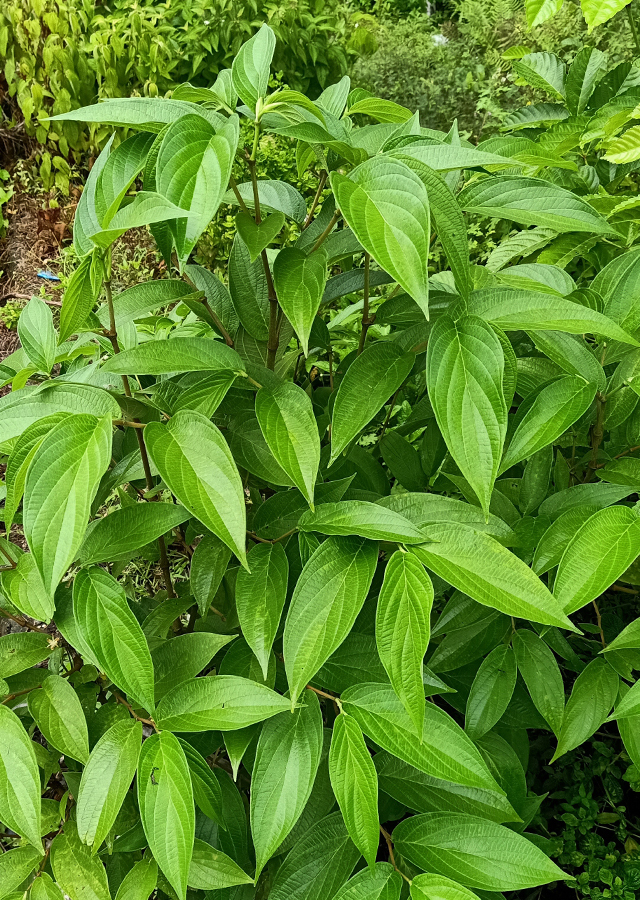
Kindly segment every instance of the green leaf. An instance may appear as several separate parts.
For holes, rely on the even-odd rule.
[[[620,165],[634,162],[640,158],[640,126],[635,126],[630,128],[621,135],[611,140],[607,141],[604,159],[612,163]]]
[[[374,866],[380,837],[378,809],[378,786],[377,773],[362,733],[356,719],[342,712],[335,720],[329,757],[329,771],[333,790],[351,838],[365,858],[371,870]]]
[[[59,886],[54,883],[50,875],[45,872],[41,872],[37,878],[32,883],[29,896],[31,900],[64,900],[64,896]]]
[[[224,813],[224,804],[221,786],[212,769],[202,755],[190,744],[185,740],[178,738],[188,763],[191,777],[195,803],[207,817],[220,825],[223,829],[226,827]]]
[[[191,778],[185,754],[176,737],[170,733],[164,732],[150,736],[143,744],[139,760],[137,783],[141,820],[150,849],[160,868],[180,899],[185,900],[194,842],[195,826],[195,812]]]
[[[370,345],[350,366],[341,382],[336,395],[332,414],[331,463],[337,458],[402,384],[411,372],[415,360],[414,353],[405,353],[397,344],[389,342],[378,342]]]
[[[491,891],[520,890],[569,878],[531,841],[501,825],[458,813],[432,813],[406,819],[394,829],[393,840],[398,852],[421,868],[451,878],[468,887]]]
[[[189,886],[197,889],[218,891],[238,885],[247,884],[253,884],[253,879],[243,871],[234,860],[221,851],[213,848],[208,842],[195,838],[193,853],[189,870],[188,881]]]
[[[553,463],[553,446],[549,445],[542,448],[530,457],[525,465],[518,495],[518,506],[523,516],[532,515],[546,497],[548,493]]]
[[[249,570],[240,569],[237,576],[235,597],[237,614],[243,636],[253,651],[261,667],[266,682],[271,651],[278,629],[287,594],[287,586],[289,567],[288,559],[282,543],[253,545],[247,559]]]
[[[5,679],[34,666],[46,659],[52,653],[46,633],[26,632],[17,632],[0,637],[0,678]]]
[[[263,24],[257,33],[242,45],[239,51],[234,58],[232,66],[232,78],[233,86],[240,98],[252,111],[256,110],[257,101],[265,96],[267,91],[272,57],[275,49],[276,39],[274,32],[268,25]]]
[[[140,503],[118,509],[108,515],[95,520],[90,524],[78,553],[78,558],[83,565],[117,559],[120,555],[130,556],[135,551],[156,539],[189,518],[189,512],[181,506],[171,503]]]
[[[628,0],[581,0],[581,5],[584,16],[588,26],[589,34],[597,26],[605,23],[618,13],[628,5]]]
[[[304,567],[296,585],[286,619],[283,641],[283,652],[292,705],[304,687],[350,632],[367,595],[376,567],[378,553],[376,544],[356,537],[329,537],[315,552]]]
[[[310,796],[320,761],[323,743],[323,722],[317,695],[306,690],[303,705],[292,713],[284,712],[266,722],[260,734],[251,781],[250,812],[251,828],[256,855],[256,881],[267,862],[275,853],[298,820]]]
[[[376,618],[376,642],[379,655],[395,691],[415,725],[416,732],[420,737],[424,720],[425,696],[423,681],[423,660],[430,640],[430,617],[434,594],[431,578],[417,558],[403,551],[396,551],[391,557],[385,569],[384,581],[378,599]]]
[[[416,735],[414,726],[402,704],[391,687],[383,684],[361,684],[347,690],[342,696],[342,703],[347,713],[354,718],[364,733],[384,749],[428,775],[441,780],[471,787],[501,792],[488,770],[479,752],[469,738],[447,713],[432,703],[426,704],[423,731],[420,737]]]
[[[518,668],[534,704],[556,735],[560,732],[563,720],[565,701],[563,678],[557,662],[552,652],[545,642],[533,631],[521,629],[513,635],[512,644]]]
[[[201,616],[206,616],[221,583],[228,565],[232,552],[220,538],[206,533],[197,546],[191,559],[190,580],[191,589],[198,605],[198,609]]]
[[[26,387],[12,392],[0,398],[0,419],[2,423],[2,440],[7,441],[21,434],[30,425],[43,418],[59,412],[84,413],[100,416],[120,417],[120,407],[114,398],[105,390],[84,384],[60,383],[49,383],[43,388]]]
[[[513,70],[522,80],[535,89],[542,90],[551,95],[555,99],[562,99],[565,91],[565,65],[556,55],[546,52],[528,53],[520,59],[514,61],[512,66]]]
[[[293,327],[301,343],[305,356],[309,355],[309,339],[312,327],[322,299],[328,275],[326,251],[322,248],[315,252],[307,254],[302,250],[289,246],[278,253],[273,266],[273,279],[279,303],[285,315]]]
[[[634,511],[625,506],[613,506],[594,513],[577,531],[567,546],[560,562],[554,586],[554,595],[567,614],[573,613],[601,595],[627,569],[640,553],[640,519]]]
[[[305,200],[298,190],[287,182],[268,179],[258,179],[257,184],[258,196],[261,212],[280,212],[302,225],[307,213],[307,209]],[[254,210],[254,202],[253,183],[250,181],[237,185],[237,190],[249,210]],[[233,205],[237,205],[238,201],[235,191],[231,190],[223,197],[224,202]]]
[[[402,878],[390,863],[380,862],[375,864],[373,869],[363,869],[350,879],[334,896],[334,900],[399,900],[402,887]]]
[[[154,711],[154,684],[153,665],[145,636],[138,621],[129,608],[123,587],[105,570],[95,566],[81,571],[76,575],[73,587],[73,610],[75,619],[83,640],[100,667],[114,683],[147,710]]]
[[[564,0],[525,0],[527,23],[530,28],[535,27],[543,23],[556,14],[562,7]]]
[[[69,682],[58,675],[50,674],[43,682],[42,687],[28,695],[28,705],[29,711],[37,723],[40,731],[50,745],[64,755],[85,764],[89,756],[88,730],[84,712],[78,696]]]
[[[98,103],[51,117],[51,121],[68,121],[91,122],[114,126],[125,125],[139,128],[143,130],[157,132],[162,131],[162,125],[174,122],[188,114],[198,115],[217,127],[224,122],[224,117],[215,111],[200,106],[196,103],[184,101],[145,97],[133,97],[131,98],[109,98]]]
[[[152,422],[145,429],[145,441],[151,457],[166,484],[186,509],[227,545],[245,566],[246,516],[243,486],[231,452],[222,434],[216,426],[201,413],[181,409],[167,424]]]
[[[265,440],[277,462],[305,497],[313,510],[314,489],[320,460],[320,439],[311,401],[303,389],[292,383],[283,383],[273,388],[263,387],[257,392],[255,402],[256,415]]]
[[[607,650],[640,649],[640,618],[637,618],[624,628],[607,646]]]
[[[159,727],[173,731],[181,731],[237,730],[267,719],[291,708],[291,702],[264,685],[235,675],[217,675],[186,681],[167,694],[160,703],[155,718]]]
[[[484,514],[478,507],[466,502],[437,494],[417,493],[394,493],[377,501],[378,504],[401,514],[417,525],[423,528],[433,523],[458,523],[492,535],[503,542],[511,539],[512,531],[506,523],[495,515],[489,514],[487,522]]]
[[[240,212],[236,217],[236,228],[248,250],[251,262],[253,262],[260,256],[261,252],[269,246],[281,231],[285,223],[284,212],[275,212],[267,216],[265,220],[258,223],[249,215],[245,212]],[[280,291],[278,289],[278,295],[281,302]],[[274,268],[274,280],[275,278],[275,266]]]
[[[385,271],[389,273],[419,305],[428,319],[428,279],[427,264],[429,252],[430,231],[429,201],[426,187],[418,176],[401,160],[378,156],[368,160],[352,171],[348,178],[337,172],[331,172],[331,185],[343,216],[361,244]]]
[[[237,636],[232,634],[217,634],[202,632],[179,634],[156,647],[152,652],[155,680],[155,697],[157,702],[179,683],[192,679],[202,671],[222,648]]]
[[[69,820],[65,824],[63,833],[57,835],[51,846],[51,865],[56,882],[63,892],[72,900],[110,900],[110,895],[106,870],[101,860],[96,856],[80,841],[74,820]]]
[[[516,682],[517,674],[516,660],[511,647],[502,645],[491,651],[481,664],[473,681],[467,701],[465,716],[465,729],[471,738],[476,740],[488,732],[502,717],[512,697]]]
[[[92,504],[101,478],[111,458],[112,425],[108,417],[98,418],[92,415],[81,414],[64,419],[47,434],[35,453],[26,477],[24,504],[24,531],[47,593],[51,595],[74,558],[82,541]]]
[[[45,302],[37,297],[32,297],[24,308],[18,321],[18,335],[22,346],[34,367],[45,374],[50,372],[55,360],[57,341],[57,337],[53,322],[52,312]]]
[[[9,895],[23,883],[40,862],[42,856],[35,848],[25,847],[21,847],[4,852],[0,857],[0,897],[4,898]],[[23,896],[20,891],[16,896]]]
[[[567,107],[574,116],[580,115],[584,110],[592,94],[606,64],[606,57],[604,53],[592,46],[586,46],[579,51],[569,69],[565,85]]]
[[[597,385],[588,383],[581,376],[564,376],[548,384],[534,396],[530,395],[520,409],[516,420],[517,426],[507,448],[500,467],[501,472],[505,472],[517,463],[532,456],[537,452],[555,441],[589,409],[595,397]]]
[[[616,699],[619,685],[619,677],[604,659],[596,658],[578,675],[565,709],[557,748],[551,762],[579,746],[591,736],[606,720]]]
[[[411,549],[425,566],[479,603],[514,617],[573,630],[573,626],[563,613],[562,609],[547,588],[525,563],[489,536],[462,525],[441,524],[430,527],[430,537],[433,542]]]
[[[287,856],[277,872],[270,891],[269,900],[324,900],[329,897],[333,898],[337,891],[347,880],[361,856],[348,834],[340,813],[336,812],[315,823],[299,840]]]
[[[613,714],[609,718],[613,720],[636,719],[640,714],[640,692],[639,688],[640,682],[635,682],[621,700],[617,704]]]
[[[467,888],[445,876],[432,874],[421,874],[413,878],[410,890],[411,900],[477,900],[477,895]]]
[[[580,376],[587,381],[596,383],[598,390],[606,391],[606,377],[602,367],[582,337],[561,332],[547,331],[537,331],[530,334],[537,348],[547,357],[560,365],[564,371],[570,374]]]
[[[138,862],[128,871],[117,890],[115,900],[147,900],[156,888],[158,875],[157,863],[152,856],[148,855]]]
[[[179,279],[166,279],[154,281],[142,282],[126,289],[113,297],[113,303],[116,327],[119,328],[159,308],[175,303],[194,292],[193,286]],[[96,314],[101,323],[105,328],[109,328],[109,306],[105,304],[99,308]],[[196,288],[201,289],[197,283]]]
[[[230,117],[223,128],[217,131],[199,115],[186,115],[170,126],[164,135],[157,159],[156,180],[156,190],[173,204],[186,211],[187,217],[171,222],[179,263],[183,266],[201,234],[216,213],[227,188],[239,137],[239,119],[234,115]]]
[[[375,119],[379,122],[394,123],[401,123],[406,121],[412,117],[411,111],[405,107],[391,101],[372,97],[359,100],[348,109],[348,115],[363,114]]]
[[[604,218],[584,200],[573,193],[552,183],[537,178],[517,177],[503,175],[481,179],[463,189],[458,196],[458,201],[464,211],[505,219],[525,225],[536,225],[552,228],[557,232],[589,232],[595,234],[611,234],[613,230]]]
[[[496,785],[494,790],[467,787],[435,778],[424,773],[387,752],[381,750],[374,758],[381,789],[401,803],[418,812],[462,812],[500,823],[518,821],[518,815]]]
[[[508,410],[503,391],[504,355],[501,343],[493,329],[477,317],[469,316],[454,322],[449,316],[442,316],[436,323],[429,339],[427,359],[427,383],[431,401],[441,432],[454,459],[476,494],[486,515],[498,469],[506,432]]]
[[[185,338],[178,337],[167,341],[149,341],[113,356],[103,364],[102,371],[115,374],[160,375],[178,372],[230,370],[236,372],[244,372],[244,364],[236,351],[219,341],[208,338],[189,337]]]
[[[77,801],[77,830],[81,841],[93,848],[94,853],[99,849],[113,826],[136,772],[142,739],[142,725],[127,718],[112,725],[100,738],[93,749],[82,774]]]
[[[44,438],[52,428],[67,417],[67,413],[61,412],[39,419],[25,429],[14,444],[7,465],[5,476],[7,491],[5,502],[4,517],[5,527],[8,533],[23,496],[25,481],[29,467],[36,451]]]
[[[313,532],[322,534],[347,536],[355,535],[372,540],[395,541],[408,544],[423,543],[427,538],[426,532],[417,527],[408,519],[399,513],[374,503],[361,500],[349,500],[333,503],[323,503],[314,511],[306,511],[298,520],[298,529],[303,532]]]
[[[7,827],[26,839],[41,852],[41,787],[40,776],[33,745],[17,715],[8,706],[0,704],[0,820]]]
[[[457,290],[463,299],[467,300],[472,288],[472,283],[469,259],[469,248],[466,225],[459,205],[445,180],[435,171],[414,158],[400,156],[401,160],[407,164],[420,178],[426,187],[434,226],[454,277]]]
[[[49,622],[54,615],[54,600],[46,591],[32,553],[24,553],[19,556],[16,568],[7,569],[0,574],[0,584],[2,591],[15,607],[22,612],[38,621]],[[0,670],[3,664],[0,660]],[[27,663],[26,668],[31,664]]]

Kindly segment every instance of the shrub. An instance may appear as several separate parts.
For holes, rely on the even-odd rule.
[[[628,900],[635,844],[614,855],[597,848],[598,869],[571,877],[584,861],[580,821],[593,813],[585,778],[582,805],[556,793],[555,774],[589,740],[617,741],[615,777],[610,755],[595,770],[611,791],[614,777],[635,785],[640,762],[639,633],[635,590],[640,541],[636,368],[640,357],[637,235],[588,196],[531,174],[566,164],[560,148],[518,159],[522,144],[480,148],[421,127],[410,111],[339,82],[313,102],[291,90],[267,91],[275,35],[265,26],[240,51],[213,91],[182,90],[183,99],[116,99],[63,115],[62,120],[135,127],[135,134],[97,159],[75,215],[74,245],[81,262],[66,286],[58,326],[40,299],[30,300],[17,325],[22,346],[2,367],[14,390],[0,401],[1,449],[8,455],[1,585],[7,619],[23,629],[0,637],[0,818],[14,847],[0,858],[3,890],[46,896],[117,898],[230,896],[304,900],[407,897],[478,898],[561,883],[586,896],[591,875]],[[593,278],[586,268],[577,282],[556,263],[498,268],[469,264],[465,212],[592,241],[593,252],[616,254]],[[112,247],[121,234],[148,223],[172,274],[112,295]],[[256,177],[262,132],[296,139],[298,172],[316,171],[318,188],[310,205],[290,183]],[[199,238],[222,202],[235,204],[237,229],[224,280],[190,260]],[[581,61],[569,76],[582,101],[594,88]],[[554,830],[560,799],[576,842]],[[252,140],[241,148],[239,114],[253,122]],[[429,277],[429,245],[447,262]],[[287,219],[299,231],[295,244],[281,245]],[[242,182],[231,176],[238,149],[246,167]]]

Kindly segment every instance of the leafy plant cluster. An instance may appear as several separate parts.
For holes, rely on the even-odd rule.
[[[588,741],[615,736],[620,750],[596,774],[611,766],[632,785],[640,766],[640,626],[635,598],[640,550],[639,455],[640,271],[633,160],[610,160],[618,139],[630,144],[637,88],[631,68],[604,72],[590,47],[565,71],[547,55],[526,54],[514,63],[520,78],[554,89],[554,102],[515,115],[510,134],[473,146],[458,136],[421,127],[417,115],[339,80],[314,101],[288,88],[268,90],[276,36],[266,25],[244,45],[211,89],[185,85],[170,98],[109,99],[53,120],[134,129],[117,147],[112,136],[93,166],[76,212],[73,241],[80,263],[66,287],[58,321],[39,297],[29,301],[17,325],[22,346],[0,368],[11,392],[0,398],[0,446],[6,457],[2,589],[3,616],[21,629],[0,636],[0,813],[7,850],[0,858],[2,899],[144,900],[148,897],[295,900],[471,900],[592,889],[573,874],[584,863],[581,826],[593,812],[587,781],[577,795],[553,797],[544,783]],[[112,247],[129,229],[149,226],[171,275],[112,291]],[[298,175],[317,172],[316,192],[309,204],[289,182],[257,177],[264,134],[295,139]],[[234,205],[236,232],[224,278],[192,261],[200,237],[222,203]],[[503,219],[514,232],[483,266],[470,262],[467,216]],[[603,855],[594,878],[627,900],[637,871],[637,844]],[[576,851],[555,826],[558,800],[576,834]],[[626,616],[612,616],[613,596],[632,596]],[[430,271],[430,250],[447,264]]]
[[[23,116],[27,133],[59,150],[58,160],[66,161],[70,150],[78,152],[101,147],[109,132],[103,128],[89,134],[73,121],[51,125],[48,117],[104,98],[127,96],[134,91],[144,96],[162,95],[185,81],[209,87],[220,70],[228,66],[242,43],[267,19],[278,39],[273,64],[292,88],[320,90],[323,84],[340,77],[346,70],[346,9],[338,3],[295,2],[263,3],[234,0],[168,0],[160,5],[150,0],[113,0],[99,5],[87,0],[7,0],[0,11],[0,71],[4,76],[7,101],[2,112],[11,120]]]

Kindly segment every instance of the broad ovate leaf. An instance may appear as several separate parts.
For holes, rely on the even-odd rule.
[[[360,243],[382,268],[390,274],[418,304],[428,319],[428,274],[427,267],[430,237],[430,219],[427,189],[417,174],[399,159],[378,156],[368,160],[352,171],[348,177],[336,172],[331,173],[331,183],[337,202],[347,223]]]
[[[181,410],[166,424],[152,422],[145,428],[145,441],[150,455],[163,479],[184,507],[227,545],[245,565],[246,516],[243,486],[235,462],[224,437],[218,428],[202,414],[191,410]]]

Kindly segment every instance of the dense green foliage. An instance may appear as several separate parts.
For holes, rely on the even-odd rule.
[[[89,175],[74,221],[77,260],[57,319],[38,297],[29,302],[17,323],[21,346],[0,368],[10,392],[0,399],[0,450],[6,458],[5,539],[0,539],[2,616],[23,628],[0,637],[0,816],[9,850],[0,857],[0,897],[85,900],[186,900],[498,900],[502,894],[632,900],[640,884],[633,794],[640,782],[640,620],[637,615],[640,544],[640,232],[637,225],[639,71],[626,62],[609,72],[598,48],[584,47],[569,67],[551,53],[510,53],[516,78],[545,97],[505,118],[504,133],[475,146],[449,131],[425,128],[411,111],[339,80],[312,102],[302,92],[268,87],[276,35],[265,25],[208,88],[181,87],[169,98],[109,99],[52,120],[131,129],[126,140],[109,139]],[[142,282],[113,295],[113,246],[127,230],[148,225],[167,264],[168,277]],[[296,141],[296,181],[317,188],[311,200],[259,162],[274,135]],[[230,257],[206,267],[200,240],[218,209],[235,209]],[[468,238],[490,221],[495,245],[486,259]],[[596,828],[611,827],[618,842],[608,846]]]

